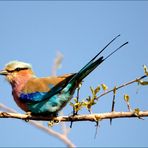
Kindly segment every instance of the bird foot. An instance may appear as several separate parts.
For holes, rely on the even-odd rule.
[[[32,113],[30,112],[26,112],[26,115],[30,117]]]
[[[32,113],[30,112],[26,112],[25,115],[27,115],[27,116],[25,120],[27,122],[29,122],[29,119],[27,118],[31,117]]]

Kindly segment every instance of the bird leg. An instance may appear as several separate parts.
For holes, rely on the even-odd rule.
[[[25,120],[26,122],[30,122],[29,121],[28,117],[29,119],[32,115],[32,113],[28,111],[28,112],[25,113],[26,116],[27,114],[27,118]]]

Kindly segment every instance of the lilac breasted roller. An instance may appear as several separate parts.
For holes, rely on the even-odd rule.
[[[0,71],[0,75],[4,75],[12,87],[12,94],[14,99],[16,103],[22,110],[36,114],[41,114],[56,115],[68,102],[73,96],[74,93],[80,82],[88,75],[99,65],[114,53],[126,44],[129,42],[127,42],[123,44],[106,57],[105,58],[102,56],[98,57],[106,48],[110,44],[116,39],[119,35],[112,40],[93,58],[79,71],[76,73],[67,74],[60,76],[56,76],[42,77],[40,78],[35,75],[30,64],[24,62],[18,61],[12,61],[7,64],[4,69],[5,70]]]

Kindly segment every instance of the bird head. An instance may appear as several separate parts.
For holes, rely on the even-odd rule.
[[[0,71],[0,75],[4,75],[8,81],[9,82],[11,83],[12,82],[16,80],[16,79],[20,79],[29,77],[35,74],[33,73],[31,65],[27,63],[19,61],[12,61],[10,62],[7,64],[6,64],[4,69]]]

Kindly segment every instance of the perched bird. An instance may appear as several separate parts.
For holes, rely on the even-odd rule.
[[[118,35],[103,48],[99,53],[82,68],[79,72],[71,74],[67,74],[60,76],[54,76],[44,77],[40,78],[35,75],[30,64],[24,62],[18,61],[12,61],[7,64],[4,69],[0,71],[0,75],[4,75],[12,87],[12,94],[15,101],[18,106],[23,110],[27,112],[30,112],[34,114],[41,114],[56,115],[68,102],[73,96],[74,93],[80,82],[90,73],[100,64],[118,50],[122,47],[128,43],[128,42],[124,43],[105,58],[101,56],[97,58],[109,44],[110,44],[120,35]]]

